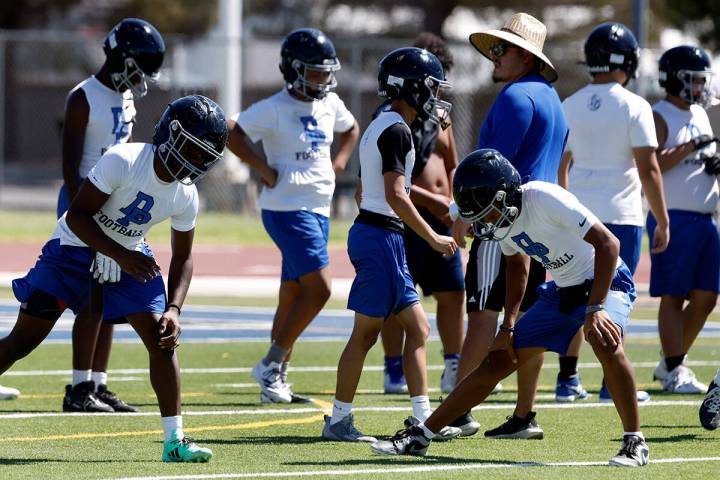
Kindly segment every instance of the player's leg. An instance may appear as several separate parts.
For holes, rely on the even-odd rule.
[[[691,290],[689,294],[689,300],[684,310],[683,327],[683,351],[687,353],[690,349],[706,322],[708,317],[715,307],[718,295],[715,291]]]
[[[135,407],[128,404],[124,401],[114,392],[108,389],[107,384],[108,377],[107,373],[114,332],[114,324],[107,322],[101,322],[100,328],[95,348],[95,353],[93,358],[91,379],[95,385],[95,395],[99,401],[103,402],[108,405],[116,412],[133,413],[139,410]]]
[[[560,369],[557,375],[555,397],[557,402],[572,402],[578,400],[582,400],[588,398],[588,393],[582,386],[577,368],[580,351],[583,341],[583,337],[582,332],[578,332],[570,344],[567,354],[559,356],[559,361]]]
[[[388,394],[407,393],[408,389],[403,369],[403,356],[404,332],[402,327],[394,315],[390,315],[386,320],[383,325],[381,333],[381,338],[384,354],[384,376],[383,383],[384,393]]]
[[[26,306],[21,307],[16,323],[8,335],[0,340],[0,374],[4,373],[18,360],[28,355],[45,339],[52,329],[64,308],[58,307],[56,298],[37,290]]]
[[[464,290],[452,291],[434,291],[433,294],[437,301],[436,320],[439,335],[443,346],[444,368],[441,378],[441,391],[448,394],[457,382],[457,372],[459,368],[460,356],[464,338]]]

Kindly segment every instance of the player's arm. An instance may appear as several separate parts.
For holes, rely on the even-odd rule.
[[[227,120],[229,133],[228,142],[228,149],[260,174],[264,184],[269,187],[273,187],[277,180],[277,171],[268,165],[265,159],[257,155],[252,149],[250,140],[239,124],[231,119]]]
[[[174,349],[179,345],[178,341],[181,330],[179,324],[179,317],[191,281],[193,270],[192,247],[194,235],[194,229],[187,231],[179,231],[171,228],[171,246],[172,252],[168,275],[168,299],[165,313],[161,316],[159,327],[161,336],[159,344],[162,349]]]
[[[566,149],[563,154],[561,160],[558,170],[558,184],[567,190],[569,185],[569,171],[573,163],[572,152]]]
[[[455,139],[452,124],[446,130],[439,129],[435,152],[442,157],[447,175],[449,188],[449,192],[452,192],[453,178],[455,170],[458,164],[458,160]]]
[[[633,153],[643,190],[648,201],[649,207],[657,221],[657,226],[655,230],[651,251],[654,253],[660,253],[666,250],[669,240],[669,219],[664,197],[662,173],[658,164],[655,153],[656,149],[652,147],[633,147]]]
[[[362,182],[361,177],[358,176],[357,181],[356,190],[354,196],[356,203],[356,204],[359,209],[361,204],[362,190]]]
[[[437,218],[443,221],[449,227],[452,223],[449,216],[449,207],[451,199],[445,195],[433,192],[417,185],[413,184],[411,187],[410,197],[413,204],[426,208]]]
[[[509,256],[505,255],[506,267],[506,276],[507,280],[506,285],[505,312],[502,324],[490,349],[491,351],[500,350],[505,350],[508,354],[513,362],[517,361],[513,346],[513,340],[515,324],[520,314],[520,309],[522,300],[527,284],[529,274],[530,262],[530,257],[519,252]]]
[[[344,171],[355,147],[358,141],[360,131],[358,123],[354,122],[353,126],[348,130],[339,134],[338,139],[339,145],[334,159],[332,163],[333,169],[336,174]]]
[[[76,89],[70,93],[66,101],[62,138],[62,173],[68,199],[70,203],[78,192],[80,185],[79,165],[81,161],[89,115],[89,106],[83,89]]]
[[[668,131],[667,124],[661,115],[656,112],[653,112],[656,134],[658,142],[657,157],[657,162],[662,173],[674,167],[689,155],[696,149],[695,144],[691,141],[669,148],[663,148],[668,138]]]

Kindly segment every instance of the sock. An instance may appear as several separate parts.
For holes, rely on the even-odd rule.
[[[281,363],[280,368],[280,373],[283,383],[287,383],[288,370],[289,366],[289,362],[285,361]]]
[[[716,385],[720,385],[720,370],[719,368],[713,380]]]
[[[671,357],[665,357],[665,362],[668,373],[669,372],[673,370],[683,362],[685,354],[677,356]]]
[[[342,402],[336,399],[335,399],[333,403],[333,409],[330,424],[331,425],[338,423],[350,414],[352,410],[352,402]]]
[[[568,381],[569,379],[577,373],[577,367],[578,357],[574,356],[560,356],[559,359],[560,371],[558,375],[558,380]]]
[[[425,426],[424,422],[418,425],[423,431],[425,436],[429,439],[431,439],[435,437],[435,433],[434,433]]]
[[[91,375],[92,371],[88,369],[89,370],[78,370],[72,369],[72,385],[73,387],[83,382],[90,381],[91,379]]]
[[[423,423],[432,413],[429,402],[429,397],[426,395],[415,396],[410,398],[412,406],[413,415]]]
[[[287,356],[288,350],[274,343],[272,343],[271,347],[270,347],[266,356],[262,361],[265,366],[266,366],[273,362],[281,364],[286,356]]]
[[[91,374],[91,380],[95,383],[96,391],[100,384],[101,385],[107,385],[107,373],[105,372],[98,372],[92,371]]]
[[[399,382],[402,378],[404,374],[402,364],[402,356],[387,356],[384,357],[385,363],[385,370],[388,374],[392,382],[395,383]]]
[[[164,433],[164,438],[165,442],[179,439],[184,438],[184,435],[182,427],[182,418],[181,414],[176,416],[166,417],[161,417],[162,424]]]
[[[640,431],[636,431],[638,432],[624,432],[624,436],[626,436],[630,435],[638,437],[642,440],[645,441],[645,439],[643,433]]]

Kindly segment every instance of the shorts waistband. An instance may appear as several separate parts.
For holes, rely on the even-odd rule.
[[[400,233],[404,233],[404,224],[400,219],[362,209],[361,208],[358,215],[356,218],[354,223],[364,224]]]

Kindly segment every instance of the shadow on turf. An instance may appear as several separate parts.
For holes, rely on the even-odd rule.
[[[280,444],[293,445],[300,445],[320,443],[327,443],[327,440],[325,440],[318,435],[317,437],[299,436],[264,436],[242,437],[236,437],[232,440],[222,439],[203,439],[202,444],[236,445],[240,444],[245,445],[249,444],[266,445],[276,445]]]
[[[544,466],[544,463],[536,462],[508,461],[484,459],[472,459],[429,455],[422,457],[393,456],[393,457],[375,455],[366,459],[315,461],[300,461],[284,462],[283,465],[294,466],[332,466],[343,465],[352,466],[375,465],[416,465],[420,462],[431,465],[434,464],[488,464],[511,465],[534,466]]]

